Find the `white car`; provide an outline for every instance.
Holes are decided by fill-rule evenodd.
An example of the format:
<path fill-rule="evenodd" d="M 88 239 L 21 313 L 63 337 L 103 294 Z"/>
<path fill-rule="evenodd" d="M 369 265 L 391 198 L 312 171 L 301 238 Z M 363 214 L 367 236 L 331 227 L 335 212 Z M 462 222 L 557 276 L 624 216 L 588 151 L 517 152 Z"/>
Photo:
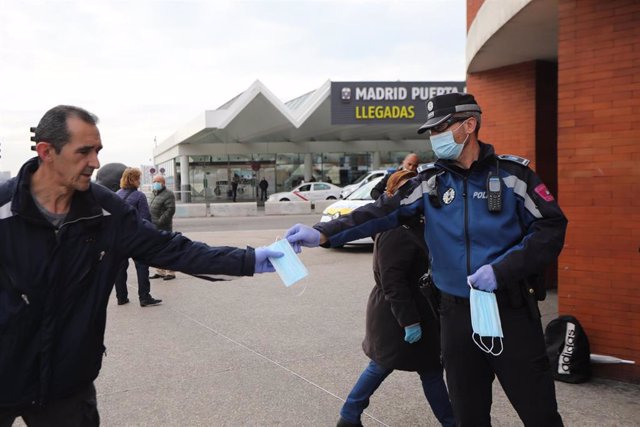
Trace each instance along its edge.
<path fill-rule="evenodd" d="M 384 175 L 377 177 L 363 185 L 351 193 L 346 199 L 340 200 L 328 206 L 322 213 L 321 222 L 327 222 L 331 220 L 350 213 L 357 208 L 373 202 L 374 201 L 369 194 L 376 184 L 381 180 Z M 373 240 L 370 236 L 347 243 L 350 245 L 369 245 L 373 244 Z"/>
<path fill-rule="evenodd" d="M 345 200 L 350 194 L 360 187 L 368 183 L 377 178 L 382 177 L 387 174 L 388 171 L 386 169 L 382 170 L 376 170 L 370 171 L 364 174 L 351 184 L 345 186 L 342 190 L 340 197 Z"/>
<path fill-rule="evenodd" d="M 270 195 L 267 200 L 269 202 L 278 201 L 282 202 L 291 201 L 303 201 L 326 200 L 335 200 L 339 198 L 342 188 L 330 183 L 320 182 L 313 182 L 300 184 L 289 192 L 281 192 Z"/>

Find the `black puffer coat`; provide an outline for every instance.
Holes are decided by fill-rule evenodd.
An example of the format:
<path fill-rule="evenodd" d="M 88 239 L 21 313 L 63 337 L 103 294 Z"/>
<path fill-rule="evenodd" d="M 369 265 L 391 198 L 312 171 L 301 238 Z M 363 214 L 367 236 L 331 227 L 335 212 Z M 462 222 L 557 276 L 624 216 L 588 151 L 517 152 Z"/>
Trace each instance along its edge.
<path fill-rule="evenodd" d="M 370 295 L 367 308 L 366 335 L 362 345 L 366 355 L 378 364 L 387 368 L 409 371 L 440 369 L 440 337 L 438 325 L 430 311 L 427 301 L 419 291 L 419 279 L 428 269 L 429 261 L 423 235 L 423 225 L 417 221 L 410 225 L 404 225 L 379 234 L 375 241 L 373 270 L 376 283 Z M 412 345 L 404 341 L 404 327 L 418 322 L 422 324 L 422 338 Z"/>

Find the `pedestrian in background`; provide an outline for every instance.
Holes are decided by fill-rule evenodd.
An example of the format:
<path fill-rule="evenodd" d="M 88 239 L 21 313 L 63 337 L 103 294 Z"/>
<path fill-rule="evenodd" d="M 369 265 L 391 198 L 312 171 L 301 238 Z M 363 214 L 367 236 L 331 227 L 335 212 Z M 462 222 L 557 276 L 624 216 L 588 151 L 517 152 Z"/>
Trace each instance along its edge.
<path fill-rule="evenodd" d="M 269 185 L 267 180 L 263 177 L 259 183 L 260 193 L 260 200 L 263 201 L 267 200 L 267 190 Z"/>
<path fill-rule="evenodd" d="M 231 182 L 232 189 L 231 187 L 232 194 L 232 198 L 233 202 L 236 202 L 237 195 L 239 182 L 240 182 L 240 178 L 237 173 L 236 174 L 235 172 Z"/>
<path fill-rule="evenodd" d="M 427 273 L 429 266 L 428 253 L 423 235 L 424 227 L 421 217 L 408 218 L 402 226 L 377 234 L 375 238 L 373 257 L 373 268 L 375 283 L 368 300 L 366 315 L 366 333 L 363 345 L 364 352 L 371 360 L 349 394 L 341 410 L 337 427 L 361 427 L 361 413 L 369 406 L 370 398 L 386 378 L 394 370 L 417 372 L 420 377 L 424 394 L 436 418 L 444 427 L 455 427 L 455 421 L 443 375 L 443 370 L 440 360 L 440 336 L 438 323 L 419 287 L 420 278 Z M 386 186 L 386 193 L 391 196 L 410 178 L 416 175 L 415 171 L 401 170 L 391 175 Z"/>
<path fill-rule="evenodd" d="M 127 169 L 127 166 L 121 163 L 109 163 L 104 165 L 100 168 L 96 174 L 96 183 L 104 186 L 111 190 L 111 191 L 116 192 L 120 189 L 120 181 L 125 169 Z"/>
<path fill-rule="evenodd" d="M 149 204 L 152 223 L 160 230 L 171 232 L 173 231 L 172 221 L 175 211 L 176 202 L 174 193 L 166 187 L 166 181 L 164 175 L 154 175 L 152 187 L 153 195 Z M 164 280 L 171 280 L 176 278 L 175 273 L 170 270 L 162 268 L 157 268 L 155 274 L 149 277 L 152 279 L 162 278 Z"/>
<path fill-rule="evenodd" d="M 163 265 L 186 273 L 243 276 L 275 271 L 268 257 L 281 257 L 282 253 L 263 247 L 258 248 L 212 247 L 177 234 L 158 231 L 152 224 L 139 218 L 135 210 L 105 186 L 90 183 L 93 172 L 100 167 L 98 156 L 102 143 L 95 115 L 75 106 L 60 105 L 46 112 L 36 128 L 34 137 L 37 156 L 27 161 L 16 176 L 0 185 L 0 328 L 0 426 L 11 426 L 19 416 L 30 426 L 94 427 L 100 424 L 94 381 L 98 376 L 106 350 L 104 343 L 107 309 L 117 270 L 126 259 L 133 258 L 147 265 Z"/>
<path fill-rule="evenodd" d="M 431 145 L 438 160 L 421 168 L 419 174 L 392 197 L 384 196 L 337 219 L 310 227 L 298 224 L 288 230 L 285 236 L 293 246 L 341 246 L 348 242 L 399 226 L 404 218 L 421 215 L 425 216 L 425 236 L 431 256 L 434 284 L 440 292 L 440 313 L 442 354 L 449 392 L 458 426 L 487 427 L 491 425 L 492 384 L 496 376 L 524 425 L 554 427 L 564 425 L 558 410 L 552 373 L 547 355 L 537 301 L 545 297 L 544 271 L 556 260 L 563 247 L 567 224 L 567 220 L 554 197 L 541 180 L 528 166 L 529 160 L 513 155 L 497 155 L 491 145 L 479 141 L 478 136 L 481 123 L 481 110 L 472 94 L 452 93 L 430 98 L 426 103 L 427 119 L 417 133 L 429 132 Z"/>
<path fill-rule="evenodd" d="M 148 221 L 152 221 L 146 196 L 142 192 L 138 190 L 141 182 L 141 171 L 136 168 L 126 168 L 123 173 L 120 182 L 120 189 L 116 194 L 136 210 L 139 218 Z M 137 277 L 139 302 L 142 307 L 152 306 L 160 304 L 162 300 L 153 298 L 150 293 L 149 266 L 135 260 L 134 261 Z M 115 286 L 118 305 L 123 305 L 129 303 L 127 283 L 127 271 L 129 264 L 129 260 L 125 259 L 120 267 L 116 276 Z"/>
<path fill-rule="evenodd" d="M 385 191 L 389 177 L 397 170 L 390 170 L 384 176 L 374 187 L 371 191 L 370 195 L 373 200 L 377 200 Z M 419 158 L 417 154 L 413 153 L 410 153 L 405 156 L 401 165 L 398 170 L 405 170 L 415 172 L 419 165 Z"/>

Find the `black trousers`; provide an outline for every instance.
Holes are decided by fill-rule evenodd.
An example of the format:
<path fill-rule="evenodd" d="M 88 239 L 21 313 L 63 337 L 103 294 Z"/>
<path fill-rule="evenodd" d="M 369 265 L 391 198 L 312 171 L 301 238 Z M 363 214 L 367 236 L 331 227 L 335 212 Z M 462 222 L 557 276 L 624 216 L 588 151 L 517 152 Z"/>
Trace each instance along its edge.
<path fill-rule="evenodd" d="M 17 417 L 21 417 L 28 427 L 90 427 L 99 426 L 100 422 L 97 406 L 96 393 L 93 383 L 84 389 L 72 396 L 49 403 L 41 407 L 15 410 L 7 409 L 0 409 L 0 427 L 11 427 Z"/>
<path fill-rule="evenodd" d="M 534 318 L 525 305 L 515 308 L 498 298 L 498 304 L 504 337 L 502 343 L 504 349 L 498 357 L 481 351 L 472 340 L 472 333 L 469 300 L 442 294 L 440 309 L 442 354 L 451 401 L 459 427 L 482 427 L 491 426 L 492 382 L 497 377 L 511 403 L 526 427 L 555 427 L 563 425 L 557 406 L 554 381 L 546 352 L 542 327 L 539 317 Z"/>
<path fill-rule="evenodd" d="M 149 267 L 134 260 L 137 275 L 138 287 L 138 295 L 140 300 L 149 298 L 150 292 Z M 128 297 L 127 280 L 128 276 L 127 271 L 129 264 L 128 258 L 123 263 L 118 270 L 115 283 L 116 295 L 119 300 L 123 300 Z"/>

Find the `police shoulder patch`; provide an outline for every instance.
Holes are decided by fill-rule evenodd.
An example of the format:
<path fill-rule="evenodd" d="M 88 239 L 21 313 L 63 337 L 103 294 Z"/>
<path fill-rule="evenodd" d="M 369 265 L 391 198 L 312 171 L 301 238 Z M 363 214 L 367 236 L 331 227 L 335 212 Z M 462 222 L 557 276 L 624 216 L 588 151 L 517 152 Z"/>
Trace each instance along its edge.
<path fill-rule="evenodd" d="M 528 166 L 530 162 L 530 160 L 514 155 L 506 154 L 502 154 L 504 155 L 500 155 L 497 157 L 501 160 L 505 160 L 513 162 L 520 164 L 524 166 Z"/>
<path fill-rule="evenodd" d="M 432 163 L 427 163 L 419 165 L 417 169 L 417 173 L 419 173 L 433 169 L 436 169 L 435 162 L 430 162 Z"/>

